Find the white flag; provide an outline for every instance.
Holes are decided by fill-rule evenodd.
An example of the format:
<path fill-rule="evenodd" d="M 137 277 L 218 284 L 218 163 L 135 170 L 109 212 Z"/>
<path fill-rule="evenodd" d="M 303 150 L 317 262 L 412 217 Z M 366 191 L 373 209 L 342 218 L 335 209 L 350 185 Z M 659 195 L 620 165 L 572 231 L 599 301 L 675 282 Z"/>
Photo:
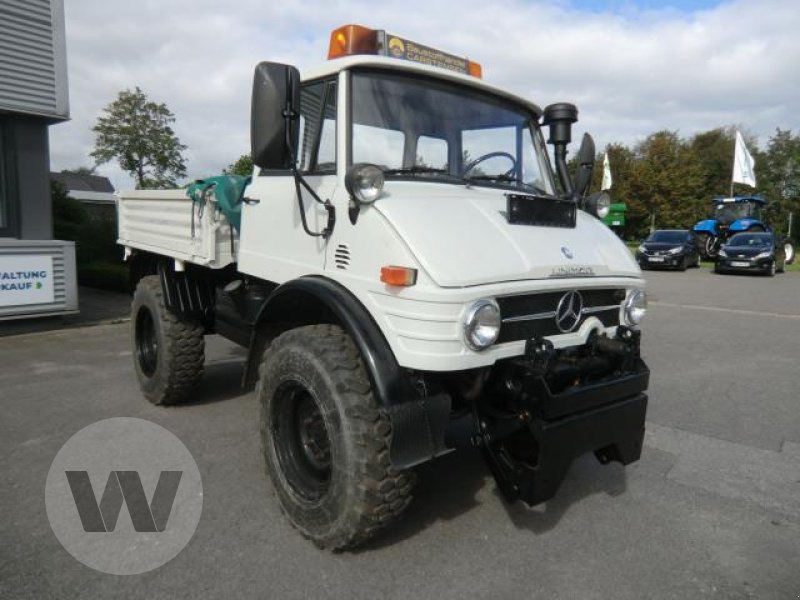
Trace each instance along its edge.
<path fill-rule="evenodd" d="M 601 190 L 605 191 L 610 189 L 612 185 L 612 178 L 608 153 L 605 153 L 604 157 L 603 166 L 603 172 L 602 179 Z"/>
<path fill-rule="evenodd" d="M 741 183 L 756 188 L 756 179 L 754 170 L 755 162 L 746 147 L 741 133 L 737 130 L 736 135 L 735 152 L 733 170 L 732 181 L 736 183 Z"/>

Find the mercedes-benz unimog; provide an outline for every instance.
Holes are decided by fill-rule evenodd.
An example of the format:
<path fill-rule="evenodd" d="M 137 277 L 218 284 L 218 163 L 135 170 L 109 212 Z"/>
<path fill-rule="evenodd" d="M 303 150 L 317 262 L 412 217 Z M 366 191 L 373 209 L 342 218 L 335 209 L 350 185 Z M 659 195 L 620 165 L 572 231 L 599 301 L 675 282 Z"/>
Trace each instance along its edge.
<path fill-rule="evenodd" d="M 567 103 L 540 106 L 483 81 L 479 64 L 379 31 L 351 25 L 332 32 L 328 63 L 300 74 L 294 66 L 265 62 L 254 69 L 251 124 L 252 179 L 216 178 L 193 186 L 190 199 L 183 190 L 130 191 L 119 198 L 119 243 L 124 245 L 135 289 L 131 323 L 134 366 L 145 397 L 154 404 L 176 404 L 190 398 L 203 373 L 205 335 L 218 334 L 248 349 L 242 382 L 256 384 L 265 467 L 289 521 L 322 548 L 342 549 L 360 545 L 402 514 L 412 498 L 415 466 L 458 448 L 478 447 L 506 500 L 536 505 L 553 497 L 574 457 L 593 452 L 601 463 L 637 461 L 642 450 L 649 372 L 640 355 L 640 323 L 646 311 L 645 283 L 629 250 L 600 220 L 608 211 L 607 194 L 586 195 L 594 160 L 594 144 L 587 135 L 577 155 L 578 171 L 570 173 L 566 156 L 578 109 Z M 554 172 L 542 132 L 544 125 L 553 148 Z"/>

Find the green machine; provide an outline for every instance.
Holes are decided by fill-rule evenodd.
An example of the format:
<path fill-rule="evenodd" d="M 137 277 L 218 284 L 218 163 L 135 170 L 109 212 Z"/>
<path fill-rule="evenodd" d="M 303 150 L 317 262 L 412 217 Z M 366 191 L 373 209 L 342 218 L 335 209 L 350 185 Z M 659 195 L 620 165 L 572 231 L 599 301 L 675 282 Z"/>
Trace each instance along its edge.
<path fill-rule="evenodd" d="M 626 203 L 611 203 L 608 215 L 604 218 L 602 220 L 607 226 L 613 229 L 617 229 L 623 227 L 625 224 L 625 219 Z"/>

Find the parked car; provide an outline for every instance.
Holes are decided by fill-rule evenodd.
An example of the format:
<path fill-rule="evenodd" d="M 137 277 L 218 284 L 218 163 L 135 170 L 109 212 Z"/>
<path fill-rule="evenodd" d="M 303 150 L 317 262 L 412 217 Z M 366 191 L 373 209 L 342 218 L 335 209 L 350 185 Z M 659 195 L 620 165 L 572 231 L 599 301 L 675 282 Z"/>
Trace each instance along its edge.
<path fill-rule="evenodd" d="M 643 270 L 653 267 L 670 267 L 684 271 L 690 266 L 699 267 L 700 257 L 697 242 L 693 233 L 687 230 L 656 230 L 637 248 L 636 259 Z"/>
<path fill-rule="evenodd" d="M 775 236 L 770 232 L 748 232 L 737 234 L 731 237 L 727 243 L 720 248 L 715 267 L 715 272 L 757 272 L 774 276 L 776 272 L 784 272 L 786 263 L 786 252 L 784 244 L 776 242 Z"/>

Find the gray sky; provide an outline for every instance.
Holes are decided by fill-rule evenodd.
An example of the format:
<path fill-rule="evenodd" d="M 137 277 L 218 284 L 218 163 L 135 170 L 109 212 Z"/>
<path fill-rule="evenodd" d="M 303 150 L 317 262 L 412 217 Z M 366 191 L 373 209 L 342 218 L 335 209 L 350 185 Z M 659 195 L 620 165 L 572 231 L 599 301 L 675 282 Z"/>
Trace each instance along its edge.
<path fill-rule="evenodd" d="M 152 100 L 166 103 L 176 116 L 175 130 L 187 149 L 188 174 L 191 179 L 214 174 L 249 150 L 249 106 L 252 69 L 260 59 L 291 63 L 302 69 L 325 60 L 331 29 L 350 22 L 381 29 L 482 63 L 485 81 L 513 90 L 543 106 L 556 101 L 576 102 L 581 114 L 572 139 L 589 130 L 600 148 L 613 140 L 631 144 L 660 129 L 678 130 L 683 136 L 731 123 L 758 137 L 762 147 L 776 128 L 800 129 L 800 9 L 797 0 L 743 0 L 724 2 L 709 0 L 567 0 L 557 1 L 487 0 L 376 2 L 372 0 L 242 0 L 226 3 L 215 0 L 66 0 L 66 9 L 71 121 L 51 128 L 52 170 L 90 165 L 94 139 L 91 126 L 120 90 L 140 86 Z M 98 173 L 109 176 L 117 189 L 132 187 L 132 181 L 112 163 L 101 166 Z"/>

